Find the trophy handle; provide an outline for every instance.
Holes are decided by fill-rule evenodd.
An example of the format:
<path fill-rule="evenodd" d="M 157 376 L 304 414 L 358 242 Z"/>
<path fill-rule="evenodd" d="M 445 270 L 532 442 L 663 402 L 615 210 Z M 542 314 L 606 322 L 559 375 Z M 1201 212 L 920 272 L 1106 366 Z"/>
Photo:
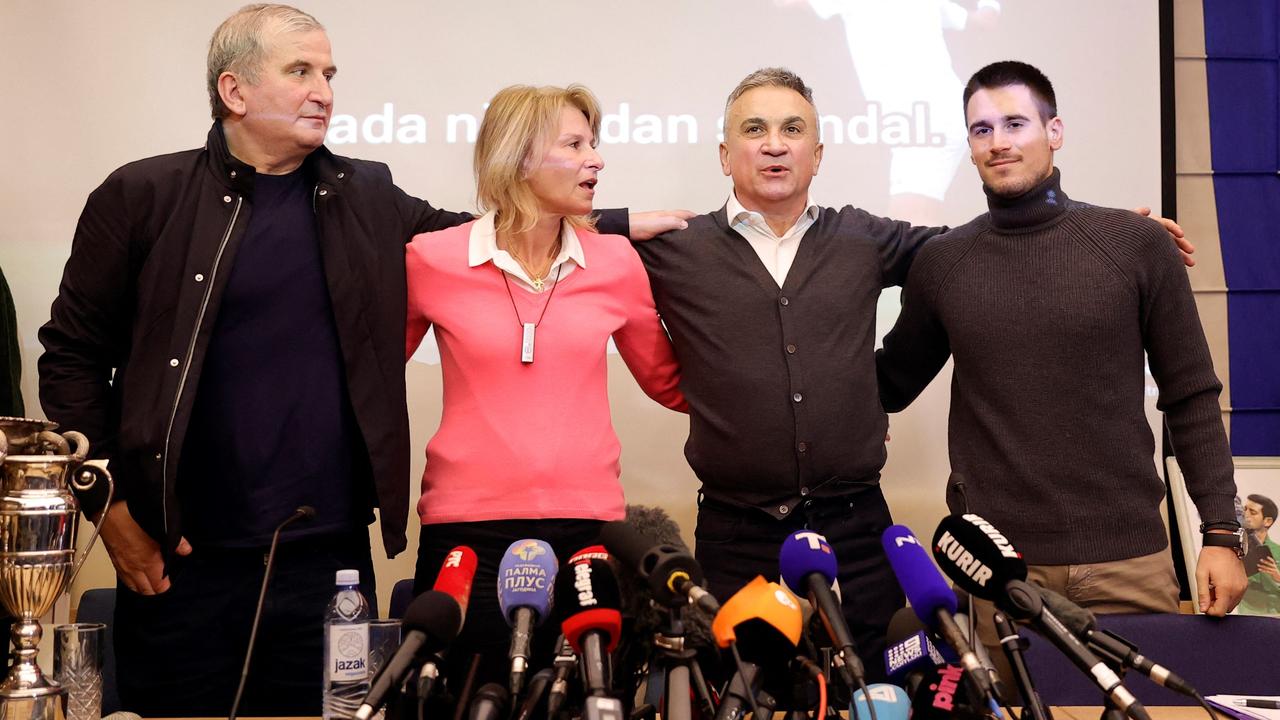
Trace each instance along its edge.
<path fill-rule="evenodd" d="M 79 558 L 75 561 L 71 575 L 67 582 L 68 588 L 79 572 L 98 538 L 101 527 L 106 518 L 113 500 L 114 490 L 114 482 L 107 468 L 85 464 L 76 469 L 70 479 L 72 487 L 79 492 L 85 492 L 93 488 L 99 479 L 104 479 L 107 484 L 107 495 L 101 516 L 95 524 L 88 543 Z M 88 444 L 86 440 L 82 445 L 77 445 L 77 452 L 82 447 L 87 451 Z M 68 436 L 73 435 L 69 431 Z"/>
<path fill-rule="evenodd" d="M 83 462 L 88 456 L 90 444 L 86 436 L 77 431 L 68 431 L 59 437 L 58 434 L 50 431 L 41 432 L 42 439 L 45 435 L 50 435 L 61 440 L 60 454 L 71 454 L 75 462 Z M 74 442 L 74 452 L 71 451 L 67 443 Z"/>
<path fill-rule="evenodd" d="M 4 460 L 7 455 L 9 447 L 7 437 L 3 431 L 0 431 L 0 463 Z"/>

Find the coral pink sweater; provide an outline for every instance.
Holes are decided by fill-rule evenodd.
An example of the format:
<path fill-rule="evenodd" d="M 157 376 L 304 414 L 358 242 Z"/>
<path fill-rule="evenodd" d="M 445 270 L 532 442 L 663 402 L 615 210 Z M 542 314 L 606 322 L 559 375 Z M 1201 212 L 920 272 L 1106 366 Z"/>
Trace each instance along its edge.
<path fill-rule="evenodd" d="M 626 238 L 577 230 L 587 264 L 561 280 L 536 331 L 535 363 L 520 362 L 522 330 L 512 306 L 513 298 L 523 322 L 536 322 L 550 293 L 534 294 L 511 281 L 509 298 L 502 272 L 491 262 L 469 268 L 468 251 L 472 222 L 452 229 L 417 235 L 406 249 L 408 295 L 407 358 L 415 351 L 428 328 L 434 325 L 441 356 L 444 387 L 441 424 L 426 448 L 427 459 L 418 511 L 423 524 L 508 519 L 572 518 L 614 520 L 624 517 L 623 493 L 618 479 L 620 446 L 611 424 L 606 381 L 606 346 L 611 335 L 621 356 L 647 395 L 670 409 L 686 411 L 688 406 L 678 388 L 678 364 L 657 315 L 645 270 Z"/>

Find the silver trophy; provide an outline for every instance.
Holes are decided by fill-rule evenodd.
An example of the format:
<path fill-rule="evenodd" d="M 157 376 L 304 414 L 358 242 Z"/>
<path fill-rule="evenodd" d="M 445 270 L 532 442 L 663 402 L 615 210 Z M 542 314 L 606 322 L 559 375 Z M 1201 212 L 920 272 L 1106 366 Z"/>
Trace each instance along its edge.
<path fill-rule="evenodd" d="M 43 631 L 37 619 L 48 612 L 78 572 L 99 534 L 96 526 L 83 556 L 75 558 L 79 506 L 70 488 L 87 492 L 101 479 L 107 483 L 107 503 L 109 507 L 114 488 L 109 473 L 101 467 L 85 464 L 90 442 L 80 432 L 55 433 L 56 424 L 37 420 L 0 417 L 0 602 L 15 619 L 12 630 L 14 653 L 9 675 L 0 685 L 0 720 L 61 720 L 65 715 L 66 692 L 40 669 L 35 659 Z"/>

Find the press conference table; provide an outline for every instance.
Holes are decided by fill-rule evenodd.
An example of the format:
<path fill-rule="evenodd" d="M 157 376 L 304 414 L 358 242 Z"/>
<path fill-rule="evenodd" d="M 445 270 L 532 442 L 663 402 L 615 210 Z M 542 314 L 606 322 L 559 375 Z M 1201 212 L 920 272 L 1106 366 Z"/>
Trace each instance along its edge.
<path fill-rule="evenodd" d="M 1173 707 L 1163 707 L 1148 707 L 1147 709 L 1153 720 L 1203 720 L 1207 715 L 1204 709 L 1198 706 Z M 1102 712 L 1102 706 L 1056 706 L 1051 708 L 1055 720 L 1098 720 Z M 320 720 L 317 718 L 243 718 L 243 720 Z M 172 718 L 164 720 L 225 720 L 225 718 Z"/>

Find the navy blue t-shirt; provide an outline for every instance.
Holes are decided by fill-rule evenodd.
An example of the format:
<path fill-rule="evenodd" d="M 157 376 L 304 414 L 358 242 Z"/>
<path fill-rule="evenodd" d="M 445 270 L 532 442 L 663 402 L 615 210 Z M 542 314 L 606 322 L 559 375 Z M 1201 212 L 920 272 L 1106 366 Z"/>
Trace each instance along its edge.
<path fill-rule="evenodd" d="M 274 528 L 303 504 L 318 510 L 314 520 L 293 524 L 285 536 L 298 536 L 354 529 L 371 521 L 371 486 L 367 457 L 349 402 L 342 358 L 321 255 L 310 183 L 304 169 L 284 176 L 255 175 L 249 222 L 232 266 L 209 343 L 180 462 L 178 488 L 184 516 L 184 535 L 194 544 L 231 547 L 268 545 Z"/>

